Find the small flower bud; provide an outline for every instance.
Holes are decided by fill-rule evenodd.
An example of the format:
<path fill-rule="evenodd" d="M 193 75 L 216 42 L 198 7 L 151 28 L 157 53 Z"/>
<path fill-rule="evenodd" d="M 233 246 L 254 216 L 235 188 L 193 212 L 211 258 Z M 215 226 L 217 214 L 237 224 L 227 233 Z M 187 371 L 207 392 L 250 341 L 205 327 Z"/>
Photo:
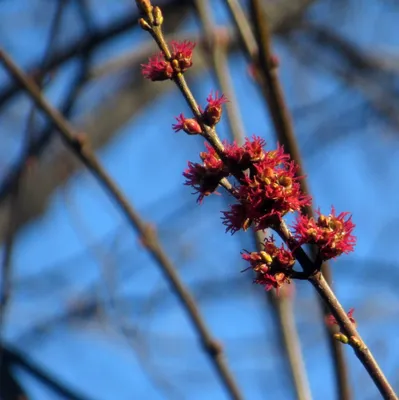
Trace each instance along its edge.
<path fill-rule="evenodd" d="M 212 93 L 207 98 L 208 105 L 203 113 L 203 119 L 206 125 L 213 127 L 220 121 L 222 114 L 222 105 L 228 101 L 226 97 L 223 95 L 219 97 L 217 91 L 214 97 Z"/>
<path fill-rule="evenodd" d="M 181 114 L 175 119 L 179 122 L 176 124 L 172 125 L 172 128 L 177 132 L 181 130 L 182 130 L 188 134 L 193 135 L 202 133 L 202 131 L 201 127 L 195 118 L 185 118 L 183 114 Z"/>
<path fill-rule="evenodd" d="M 194 119 L 186 119 L 184 122 L 183 130 L 187 133 L 190 134 L 199 134 L 203 131 L 202 130 L 198 122 Z"/>
<path fill-rule="evenodd" d="M 161 8 L 157 6 L 156 5 L 153 9 L 152 13 L 154 20 L 154 25 L 157 26 L 161 26 L 163 22 L 163 14 Z"/>
<path fill-rule="evenodd" d="M 148 23 L 144 18 L 140 18 L 139 20 L 139 24 L 142 29 L 146 31 L 151 31 L 152 29 L 150 25 Z"/>
<path fill-rule="evenodd" d="M 349 340 L 347 336 L 341 333 L 337 333 L 333 335 L 334 339 L 341 342 L 341 343 L 346 344 L 350 341 Z"/>
<path fill-rule="evenodd" d="M 151 0 L 136 0 L 137 7 L 146 15 L 148 16 L 151 12 L 153 8 L 152 3 L 151 5 Z"/>

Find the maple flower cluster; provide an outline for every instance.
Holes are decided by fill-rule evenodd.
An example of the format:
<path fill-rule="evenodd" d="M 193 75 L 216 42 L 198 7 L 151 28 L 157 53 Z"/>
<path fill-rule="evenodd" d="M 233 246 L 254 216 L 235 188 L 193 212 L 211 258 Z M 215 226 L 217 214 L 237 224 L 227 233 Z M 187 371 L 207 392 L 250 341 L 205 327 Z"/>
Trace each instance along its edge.
<path fill-rule="evenodd" d="M 201 124 L 204 124 L 210 127 L 214 127 L 220 120 L 222 115 L 222 107 L 224 103 L 228 102 L 228 99 L 222 93 L 221 97 L 217 91 L 214 93 L 211 92 L 207 99 L 207 105 L 204 111 L 201 107 L 199 107 L 200 113 L 200 118 L 185 118 L 183 113 L 176 117 L 177 124 L 171 125 L 175 132 L 182 130 L 188 134 L 192 135 L 195 134 L 201 134 L 202 132 Z"/>
<path fill-rule="evenodd" d="M 244 270 L 251 269 L 256 273 L 256 277 L 254 283 L 260 284 L 264 286 L 267 291 L 274 287 L 277 291 L 284 283 L 290 283 L 290 277 L 292 272 L 292 268 L 295 263 L 295 259 L 291 252 L 283 247 L 285 246 L 277 247 L 274 240 L 273 235 L 269 238 L 266 238 L 263 244 L 264 250 L 250 253 L 246 251 L 242 254 L 242 258 L 250 264 L 250 266 Z"/>
<path fill-rule="evenodd" d="M 227 231 L 233 234 L 240 230 L 246 230 L 251 227 L 257 230 L 273 229 L 279 232 L 283 222 L 283 217 L 290 213 L 297 213 L 298 217 L 293 227 L 293 235 L 289 244 L 290 249 L 276 245 L 273 237 L 265 239 L 263 246 L 264 250 L 257 252 L 244 252 L 241 257 L 250 264 L 246 269 L 251 269 L 257 274 L 254 282 L 263 285 L 267 291 L 272 288 L 279 289 L 284 283 L 289 283 L 294 274 L 295 252 L 300 246 L 307 244 L 316 245 L 319 250 L 318 259 L 327 260 L 352 251 L 355 243 L 355 238 L 352 234 L 354 227 L 348 212 L 336 215 L 334 207 L 329 215 L 324 215 L 318 212 L 318 218 L 311 218 L 303 214 L 304 207 L 311 206 L 312 198 L 301 191 L 299 168 L 279 144 L 275 150 L 265 150 L 266 142 L 260 137 L 255 136 L 246 139 L 244 144 L 240 146 L 235 143 L 223 142 L 223 150 L 216 151 L 210 144 L 205 143 L 206 151 L 200 153 L 201 163 L 188 162 L 188 167 L 183 174 L 186 179 L 185 185 L 193 187 L 198 195 L 197 202 L 202 203 L 205 197 L 217 192 L 221 181 L 236 201 L 227 211 L 223 211 L 222 219 Z M 170 51 L 162 52 L 149 59 L 148 63 L 142 65 L 142 72 L 145 78 L 155 81 L 174 79 L 191 67 L 195 43 L 188 41 L 178 42 L 172 41 Z M 175 132 L 183 131 L 191 135 L 199 134 L 206 136 L 204 131 L 207 127 L 214 128 L 221 119 L 224 105 L 228 100 L 223 94 L 211 92 L 207 99 L 207 106 L 203 109 L 198 106 L 199 113 L 188 119 L 181 113 L 172 127 Z M 162 13 L 147 0 L 138 0 L 139 4 L 153 26 L 161 25 L 162 21 Z M 146 20 L 141 22 L 143 29 L 152 29 Z M 232 178 L 234 182 L 227 185 L 225 180 Z"/>
<path fill-rule="evenodd" d="M 310 218 L 304 215 L 299 216 L 294 227 L 296 239 L 300 245 L 307 243 L 317 245 L 319 249 L 320 255 L 322 260 L 327 260 L 338 256 L 344 253 L 348 253 L 353 251 L 356 239 L 352 234 L 355 225 L 354 225 L 348 212 L 343 212 L 337 215 L 333 206 L 331 214 L 327 216 L 323 215 L 318 211 L 319 219 Z"/>
<path fill-rule="evenodd" d="M 148 63 L 141 65 L 144 77 L 152 81 L 160 81 L 172 79 L 179 73 L 183 73 L 193 65 L 192 56 L 195 43 L 188 41 L 179 42 L 175 41 L 171 41 L 171 56 L 167 60 L 163 52 L 162 52 L 150 58 Z"/>
<path fill-rule="evenodd" d="M 206 196 L 215 193 L 222 179 L 234 177 L 237 182 L 230 191 L 237 202 L 231 205 L 229 210 L 223 212 L 222 220 L 227 230 L 233 234 L 241 229 L 246 230 L 251 226 L 256 230 L 274 229 L 278 230 L 286 213 L 298 212 L 298 216 L 293 227 L 295 243 L 290 249 L 276 246 L 273 238 L 266 239 L 263 245 L 264 251 L 243 254 L 243 258 L 257 274 L 254 282 L 264 286 L 267 291 L 272 288 L 279 289 L 284 283 L 290 283 L 295 257 L 291 251 L 305 244 L 312 244 L 318 246 L 320 260 L 327 260 L 352 251 L 355 243 L 355 237 L 351 234 L 355 226 L 346 212 L 337 215 L 333 207 L 330 215 L 324 215 L 318 212 L 318 219 L 310 218 L 302 214 L 303 207 L 311 204 L 312 198 L 302 193 L 300 183 L 301 177 L 297 176 L 298 167 L 284 151 L 282 145 L 271 151 L 264 150 L 265 142 L 261 137 L 247 138 L 242 146 L 225 142 L 223 155 L 219 155 L 210 144 L 205 144 L 207 151 L 200 153 L 202 164 L 189 162 L 184 174 L 186 180 L 185 184 L 194 187 L 198 196 L 197 202 L 201 203 Z"/>

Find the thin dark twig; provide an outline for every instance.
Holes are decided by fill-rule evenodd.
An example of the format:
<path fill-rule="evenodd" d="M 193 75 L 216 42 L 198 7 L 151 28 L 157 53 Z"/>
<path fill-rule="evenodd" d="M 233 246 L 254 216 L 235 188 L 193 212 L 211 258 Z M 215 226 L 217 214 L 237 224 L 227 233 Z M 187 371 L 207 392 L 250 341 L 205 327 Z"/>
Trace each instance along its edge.
<path fill-rule="evenodd" d="M 337 321 L 343 332 L 349 334 L 348 342 L 354 349 L 360 360 L 379 389 L 384 398 L 390 400 L 396 400 L 397 398 L 392 388 L 376 362 L 368 350 L 364 352 L 359 356 L 359 351 L 367 349 L 363 341 L 353 325 L 348 315 L 347 315 L 327 283 L 326 286 L 321 285 L 316 288 L 319 292 L 325 291 L 321 296 Z M 222 161 L 229 165 L 228 157 L 224 150 L 224 145 L 220 140 L 215 129 L 207 126 L 204 122 L 197 103 L 182 73 L 178 72 L 172 78 L 178 87 L 198 122 L 201 128 L 201 134 L 211 145 Z M 313 276 L 321 276 L 324 280 L 323 275 L 319 271 L 321 268 L 321 262 L 317 256 L 314 262 L 309 258 L 305 252 L 293 238 L 284 221 L 281 221 L 279 226 L 274 225 L 273 228 L 281 237 L 291 250 L 303 269 L 303 274 L 308 274 L 308 278 L 311 282 Z M 141 26 L 151 34 L 167 61 L 171 58 L 169 49 L 162 32 L 162 18 L 160 9 L 154 8 L 147 2 L 137 0 L 137 5 L 142 8 L 143 14 L 147 17 L 140 20 Z M 272 66 L 270 59 L 266 59 L 265 67 Z M 254 2 L 255 7 L 254 14 L 256 14 L 257 8 L 261 4 Z M 152 12 L 157 13 L 156 19 Z M 235 172 L 231 171 L 232 175 L 236 176 Z M 258 24 L 263 24 L 259 20 Z"/>
<path fill-rule="evenodd" d="M 0 186 L 0 203 L 5 199 L 15 185 L 26 168 L 29 159 L 34 159 L 40 156 L 51 142 L 53 135 L 53 123 L 48 123 L 43 130 L 29 140 L 25 150 L 19 161 L 14 164 Z M 61 107 L 61 113 L 68 117 L 79 94 L 81 89 L 87 78 L 91 55 L 91 51 L 82 54 L 80 70 L 74 80 L 70 85 L 70 89 Z M 49 40 L 40 70 L 44 70 L 51 56 L 57 35 L 56 29 L 59 25 L 59 21 L 63 7 L 68 0 L 63 0 L 59 3 L 59 7 L 56 11 L 53 23 L 50 29 Z M 86 23 L 85 13 L 83 12 L 84 6 L 80 5 L 79 10 L 84 23 Z M 37 82 L 40 87 L 44 82 L 44 74 Z M 32 119 L 35 109 L 33 105 L 30 114 Z M 86 29 L 91 30 L 91 26 L 86 26 Z"/>
<path fill-rule="evenodd" d="M 17 220 L 19 213 L 19 206 L 20 182 L 27 165 L 27 160 L 29 157 L 29 149 L 33 134 L 32 129 L 34 122 L 34 107 L 32 107 L 28 116 L 27 120 L 25 144 L 22 153 L 20 167 L 13 181 L 10 186 L 10 192 L 9 205 L 10 209 L 7 230 L 5 238 L 4 255 L 2 262 L 2 277 L 0 293 L 0 342 L 2 338 L 6 310 L 11 296 L 11 285 L 12 263 L 13 252 L 15 236 L 17 224 Z M 49 29 L 49 37 L 42 63 L 42 65 L 45 65 L 54 47 L 65 5 L 67 0 L 61 0 L 58 4 Z M 0 371 L 3 366 L 3 360 L 1 350 L 0 353 Z M 44 82 L 38 82 L 40 86 Z"/>
<path fill-rule="evenodd" d="M 55 54 L 51 58 L 46 64 L 44 68 L 40 68 L 40 65 L 34 65 L 28 69 L 30 71 L 27 73 L 32 79 L 36 80 L 50 72 L 66 62 L 77 57 L 82 57 L 88 52 L 93 52 L 100 46 L 111 40 L 117 36 L 123 34 L 129 30 L 134 30 L 137 26 L 138 13 L 131 13 L 113 21 L 102 29 L 93 33 L 92 35 L 84 35 L 78 38 L 73 42 Z M 19 86 L 13 82 L 3 87 L 0 93 L 0 108 L 21 91 Z M 164 9 L 165 13 L 170 12 L 180 12 L 179 8 L 186 7 L 187 0 L 171 0 L 165 4 Z"/>
<path fill-rule="evenodd" d="M 0 345 L 0 350 L 3 352 L 5 360 L 9 363 L 13 365 L 17 366 L 28 372 L 37 379 L 53 390 L 54 393 L 67 399 L 74 400 L 89 400 L 89 398 L 72 390 L 65 386 L 54 378 L 49 375 L 45 370 L 37 366 L 30 360 L 26 356 L 22 355 L 16 350 L 9 347 L 1 347 Z"/>
<path fill-rule="evenodd" d="M 69 124 L 46 100 L 35 83 L 27 76 L 19 68 L 4 51 L 0 49 L 0 60 L 12 77 L 18 82 L 34 101 L 38 108 L 43 111 L 56 127 L 65 143 L 71 150 L 95 176 L 114 200 L 134 229 L 140 234 L 142 242 L 148 250 L 154 261 L 159 265 L 166 279 L 176 294 L 187 313 L 197 332 L 203 347 L 218 373 L 226 389 L 233 399 L 243 399 L 224 358 L 223 348 L 212 336 L 204 320 L 201 315 L 193 297 L 181 280 L 173 265 L 162 248 L 155 231 L 148 224 L 143 221 L 99 162 L 86 140 L 80 136 L 76 135 Z"/>
<path fill-rule="evenodd" d="M 384 399 L 389 400 L 399 400 L 381 369 L 350 319 L 335 295 L 322 273 L 302 248 L 298 246 L 286 224 L 282 222 L 279 228 L 276 230 L 279 235 L 293 250 L 294 255 L 302 266 L 305 272 L 313 270 L 308 278 L 309 282 L 313 285 L 321 298 L 325 303 L 339 325 L 342 332 L 348 339 L 348 343 L 354 350 L 357 357 L 363 365 Z"/>
<path fill-rule="evenodd" d="M 290 371 L 297 398 L 300 400 L 312 399 L 307 377 L 298 334 L 296 328 L 290 297 L 281 295 L 277 296 L 274 290 L 265 292 L 266 299 L 270 304 L 277 323 L 278 334 L 283 350 L 287 357 Z M 244 142 L 244 130 L 237 105 L 237 101 L 234 97 L 234 91 L 228 70 L 226 49 L 222 42 L 220 44 L 215 33 L 215 28 L 211 16 L 211 10 L 207 1 L 203 0 L 195 0 L 195 6 L 204 31 L 205 38 L 206 54 L 211 56 L 210 57 L 216 78 L 220 85 L 222 92 L 228 97 L 229 102 L 226 106 L 228 121 L 232 138 L 241 146 Z M 259 252 L 263 250 L 263 243 L 266 235 L 264 232 L 252 230 L 254 241 Z"/>
<path fill-rule="evenodd" d="M 160 395 L 166 398 L 172 398 L 177 399 L 183 397 L 178 392 L 176 387 L 164 377 L 162 373 L 152 366 L 149 359 L 150 355 L 146 352 L 142 342 L 149 338 L 144 335 L 140 335 L 139 320 L 133 333 L 129 333 L 125 321 L 118 308 L 114 297 L 115 283 L 115 278 L 113 275 L 117 268 L 117 264 L 114 252 L 110 249 L 106 251 L 103 244 L 91 244 L 95 243 L 89 228 L 85 223 L 71 195 L 70 197 L 67 191 L 63 189 L 64 201 L 71 217 L 71 222 L 74 226 L 76 232 L 82 243 L 85 243 L 90 255 L 99 267 L 99 272 L 104 285 L 106 300 L 103 301 L 103 307 L 96 307 L 102 310 L 101 316 L 105 324 L 109 322 L 121 336 L 123 340 L 134 352 L 143 370 L 153 384 L 154 388 L 159 391 Z M 107 300 L 109 305 L 108 310 L 105 310 L 105 303 Z M 174 396 L 166 394 L 172 392 Z"/>
<path fill-rule="evenodd" d="M 272 60 L 273 56 L 270 33 L 260 1 L 252 0 L 251 5 L 256 38 L 253 33 L 246 17 L 237 0 L 226 0 L 227 5 L 235 24 L 248 57 L 258 70 L 258 80 L 272 118 L 273 124 L 279 141 L 299 167 L 298 175 L 304 176 L 301 157 L 296 139 L 290 114 L 284 98 L 283 90 L 279 81 L 277 69 Z M 347 367 L 342 346 L 333 339 L 329 328 L 325 326 L 334 364 L 339 396 L 340 400 L 350 400 L 352 396 L 348 376 Z M 331 283 L 331 273 L 328 264 L 324 262 L 322 269 L 327 281 Z M 301 180 L 301 188 L 304 194 L 308 194 L 309 190 L 306 179 Z M 324 303 L 320 302 L 324 316 L 330 312 Z M 314 214 L 311 207 L 307 207 L 304 211 L 310 216 Z M 315 249 L 311 248 L 314 256 Z"/>

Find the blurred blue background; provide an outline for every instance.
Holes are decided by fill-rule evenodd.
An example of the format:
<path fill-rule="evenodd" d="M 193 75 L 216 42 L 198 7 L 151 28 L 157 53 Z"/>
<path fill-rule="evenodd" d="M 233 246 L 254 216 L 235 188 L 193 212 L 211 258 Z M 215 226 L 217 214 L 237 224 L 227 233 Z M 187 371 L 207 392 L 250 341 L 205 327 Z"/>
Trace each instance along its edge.
<path fill-rule="evenodd" d="M 209 197 L 199 207 L 181 175 L 189 160 L 198 161 L 204 140 L 172 131 L 173 118 L 182 112 L 189 114 L 186 104 L 171 82 L 151 83 L 140 77 L 140 66 L 156 49 L 148 34 L 135 27 L 136 7 L 132 0 L 65 1 L 61 8 L 56 0 L 3 0 L 0 4 L 0 45 L 27 71 L 34 72 L 43 67 L 43 57 L 58 59 L 44 81 L 46 97 L 66 114 L 79 130 L 87 132 L 104 166 L 145 220 L 154 224 L 165 249 L 194 296 L 213 334 L 223 343 L 229 365 L 247 399 L 296 399 L 271 310 L 265 302 L 263 288 L 252 285 L 250 273 L 240 274 L 244 266 L 239 251 L 254 248 L 250 233 L 225 235 L 219 212 L 227 207 L 226 195 Z M 7 236 L 7 221 L 13 209 L 17 215 L 11 262 L 11 296 L 4 316 L 1 339 L 4 346 L 26 357 L 65 386 L 89 399 L 223 399 L 228 398 L 176 297 L 165 282 L 160 271 L 112 201 L 97 182 L 63 147 L 55 131 L 51 133 L 51 141 L 40 155 L 30 158 L 17 195 L 3 194 L 0 206 L 0 231 L 2 243 Z M 300 15 L 280 26 L 273 45 L 280 60 L 280 74 L 296 131 L 315 206 L 327 213 L 333 203 L 338 211 L 351 211 L 356 227 L 356 252 L 332 262 L 334 288 L 346 310 L 354 306 L 359 330 L 397 391 L 399 387 L 398 363 L 399 351 L 398 238 L 397 234 L 399 194 L 398 29 L 399 8 L 395 1 L 359 0 L 318 0 L 305 2 Z M 319 308 L 312 288 L 305 282 L 295 283 L 293 306 L 313 399 L 335 399 L 334 375 Z M 0 67 L 0 182 L 4 183 L 21 158 L 28 139 L 35 140 L 46 130 L 47 122 L 38 112 L 27 122 L 33 105 L 20 90 L 5 96 L 14 83 Z M 248 74 L 248 64 L 242 52 L 233 46 L 229 54 L 229 69 L 246 134 L 264 136 L 270 149 L 277 145 L 273 129 L 256 85 Z M 201 30 L 189 2 L 179 1 L 167 9 L 166 29 L 173 38 L 201 37 Z M 195 66 L 186 76 L 199 103 L 203 105 L 210 91 L 218 89 L 199 45 L 194 57 Z M 355 399 L 379 399 L 378 392 L 350 348 L 345 349 Z M 15 375 L 32 400 L 62 398 L 17 365 L 13 367 Z M 223 1 L 211 1 L 213 17 L 218 26 L 232 26 Z M 222 139 L 231 137 L 225 118 L 217 127 Z M 120 24 L 120 32 L 110 34 L 110 27 Z M 265 7 L 278 6 L 279 2 L 265 1 Z M 50 28 L 58 12 L 59 20 L 55 29 Z M 72 48 L 69 58 L 58 57 Z M 100 41 L 102 33 L 111 36 Z"/>

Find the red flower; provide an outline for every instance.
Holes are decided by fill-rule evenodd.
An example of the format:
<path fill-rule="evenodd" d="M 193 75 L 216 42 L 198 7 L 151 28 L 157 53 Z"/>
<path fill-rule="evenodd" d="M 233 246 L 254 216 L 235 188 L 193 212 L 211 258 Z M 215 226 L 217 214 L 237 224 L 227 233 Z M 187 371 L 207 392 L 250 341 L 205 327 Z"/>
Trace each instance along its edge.
<path fill-rule="evenodd" d="M 295 259 L 290 251 L 284 248 L 284 244 L 277 248 L 273 237 L 265 239 L 263 246 L 264 251 L 250 253 L 246 252 L 241 255 L 243 259 L 250 263 L 250 266 L 246 270 L 250 268 L 257 273 L 257 276 L 253 283 L 264 285 L 266 290 L 269 290 L 274 287 L 278 290 L 284 283 L 290 283 L 290 277 L 293 265 L 295 264 Z"/>
<path fill-rule="evenodd" d="M 265 155 L 264 147 L 266 144 L 265 140 L 260 137 L 253 135 L 252 140 L 249 137 L 245 138 L 245 143 L 243 147 L 245 151 L 248 155 L 252 163 L 253 162 L 258 162 L 264 159 Z"/>
<path fill-rule="evenodd" d="M 222 114 L 222 105 L 229 100 L 222 94 L 219 98 L 219 94 L 216 90 L 214 97 L 212 93 L 206 98 L 208 103 L 206 108 L 202 115 L 205 124 L 212 127 L 216 125 L 220 121 Z"/>
<path fill-rule="evenodd" d="M 186 119 L 183 114 L 181 114 L 175 119 L 179 122 L 177 124 L 173 124 L 172 127 L 175 132 L 177 132 L 181 130 L 183 130 L 188 134 L 199 134 L 203 131 L 202 130 L 199 124 L 196 119 L 192 118 Z"/>
<path fill-rule="evenodd" d="M 334 325 L 338 325 L 338 323 L 335 317 L 331 314 L 326 317 L 326 323 L 331 326 Z M 347 315 L 349 318 L 352 324 L 356 327 L 356 321 L 353 317 L 353 314 L 355 310 L 356 309 L 352 308 L 348 311 Z"/>
<path fill-rule="evenodd" d="M 141 66 L 144 77 L 153 81 L 161 81 L 173 78 L 174 71 L 170 62 L 165 60 L 164 56 L 161 52 L 160 54 L 150 58 L 148 64 L 142 64 Z"/>
<path fill-rule="evenodd" d="M 243 146 L 239 146 L 234 142 L 231 144 L 225 144 L 225 153 L 230 162 L 231 167 L 240 171 L 243 171 L 251 167 L 253 163 L 261 161 L 265 157 L 265 153 L 263 147 L 265 144 L 265 140 L 259 137 L 253 136 L 252 140 L 247 137 Z"/>
<path fill-rule="evenodd" d="M 240 204 L 234 204 L 230 206 L 230 211 L 223 211 L 223 218 L 222 216 L 223 223 L 226 227 L 226 232 L 232 231 L 230 232 L 233 234 L 241 229 L 245 231 L 251 226 L 252 220 L 248 217 L 248 213 L 247 209 L 244 205 Z"/>
<path fill-rule="evenodd" d="M 205 147 L 207 148 L 208 152 L 202 152 L 200 153 L 200 157 L 207 168 L 220 169 L 224 168 L 223 167 L 223 163 L 219 156 L 211 145 L 206 142 L 205 143 Z"/>
<path fill-rule="evenodd" d="M 246 218 L 254 221 L 256 230 L 262 230 L 279 223 L 282 217 L 289 212 L 299 211 L 304 206 L 310 204 L 311 198 L 302 194 L 300 188 L 299 179 L 296 175 L 297 167 L 294 162 L 284 162 L 285 156 L 276 151 L 271 155 L 266 152 L 263 160 L 256 164 L 254 164 L 255 172 L 252 176 L 246 176 L 238 189 L 239 199 L 240 203 L 245 206 L 246 214 Z M 229 222 L 228 219 L 234 216 L 233 213 L 225 213 L 225 224 L 228 228 L 235 225 Z M 233 233 L 238 229 L 230 229 Z M 275 164 L 282 160 L 282 164 Z"/>
<path fill-rule="evenodd" d="M 220 180 L 229 175 L 229 173 L 222 162 L 214 149 L 209 144 L 205 143 L 208 152 L 201 152 L 200 156 L 203 161 L 203 165 L 196 163 L 188 162 L 189 167 L 183 174 L 187 179 L 185 185 L 193 186 L 196 191 L 199 195 L 197 202 L 201 203 L 204 197 L 209 195 L 215 192 L 219 184 Z"/>
<path fill-rule="evenodd" d="M 182 73 L 192 66 L 192 58 L 193 50 L 196 44 L 189 41 L 178 42 L 176 41 L 171 41 L 172 52 L 171 57 L 174 61 L 172 62 L 176 72 L 180 72 Z"/>
<path fill-rule="evenodd" d="M 301 215 L 298 218 L 294 226 L 295 236 L 300 245 L 306 243 L 318 245 L 321 258 L 325 260 L 337 257 L 343 253 L 347 253 L 352 252 L 357 238 L 351 234 L 355 226 L 351 220 L 351 215 L 348 219 L 349 212 L 343 212 L 336 216 L 334 207 L 332 207 L 331 214 L 327 216 L 323 215 L 318 211 L 319 216 L 317 220 Z"/>
<path fill-rule="evenodd" d="M 165 56 L 162 52 L 155 56 L 150 58 L 148 63 L 141 65 L 144 77 L 153 81 L 160 81 L 174 78 L 176 73 L 182 73 L 192 66 L 192 55 L 195 45 L 196 44 L 188 41 L 180 42 L 172 41 L 171 43 L 172 51 L 170 60 L 165 60 Z"/>
<path fill-rule="evenodd" d="M 284 279 L 280 280 L 283 276 L 284 275 L 278 276 L 268 274 L 264 274 L 257 277 L 259 278 L 254 279 L 253 283 L 259 284 L 265 287 L 265 290 L 268 291 L 274 288 L 278 291 L 279 287 L 284 283 Z"/>

